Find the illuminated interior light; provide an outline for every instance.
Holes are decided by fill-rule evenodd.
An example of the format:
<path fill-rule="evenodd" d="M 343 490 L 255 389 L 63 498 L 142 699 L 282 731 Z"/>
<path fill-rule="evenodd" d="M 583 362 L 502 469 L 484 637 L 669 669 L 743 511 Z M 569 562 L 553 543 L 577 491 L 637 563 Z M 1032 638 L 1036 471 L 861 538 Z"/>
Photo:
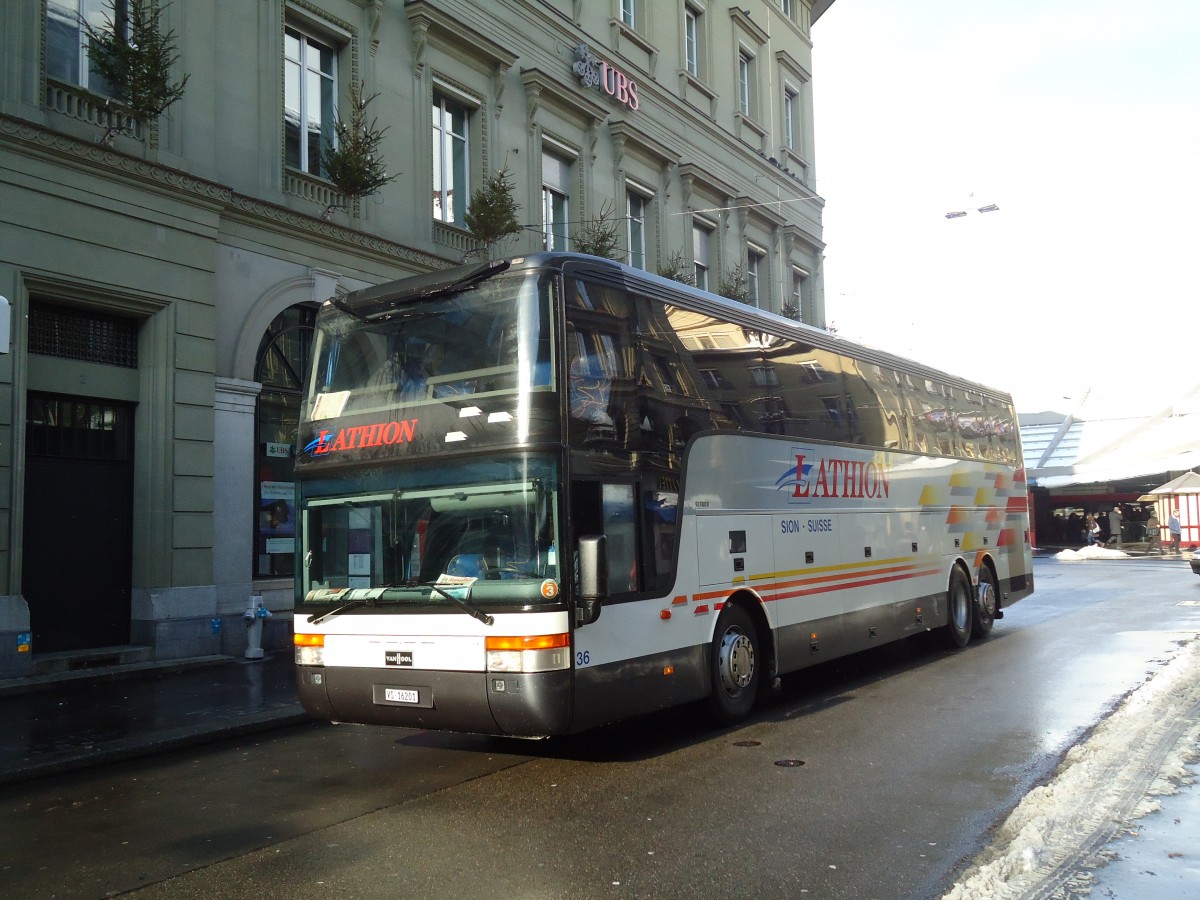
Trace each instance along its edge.
<path fill-rule="evenodd" d="M 467 440 L 467 433 L 460 431 L 448 432 L 443 440 L 447 443 L 454 442 L 459 442 Z"/>
<path fill-rule="evenodd" d="M 469 406 L 460 409 L 459 416 L 461 418 L 468 418 L 478 416 L 482 414 L 482 410 L 478 407 L 474 406 Z"/>
<path fill-rule="evenodd" d="M 499 412 L 493 412 L 488 414 L 488 423 L 499 423 L 512 421 L 513 417 L 512 414 L 506 411 L 501 411 Z"/>

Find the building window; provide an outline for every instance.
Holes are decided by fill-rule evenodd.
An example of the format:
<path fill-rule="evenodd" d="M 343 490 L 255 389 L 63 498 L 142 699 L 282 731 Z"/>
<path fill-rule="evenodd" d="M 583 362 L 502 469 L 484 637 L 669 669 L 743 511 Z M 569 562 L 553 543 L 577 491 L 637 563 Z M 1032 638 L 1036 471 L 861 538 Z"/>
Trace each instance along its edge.
<path fill-rule="evenodd" d="M 285 31 L 284 89 L 285 165 L 315 176 L 322 176 L 321 153 L 323 145 L 333 141 L 335 119 L 334 100 L 336 93 L 336 56 L 333 47 L 289 26 Z"/>
<path fill-rule="evenodd" d="M 636 0 L 621 0 L 620 5 L 620 17 L 623 24 L 632 29 L 636 29 Z"/>
<path fill-rule="evenodd" d="M 747 117 L 751 116 L 752 109 L 751 105 L 752 97 L 752 66 L 753 60 L 751 56 L 744 51 L 739 53 L 738 70 L 738 95 L 739 111 Z"/>
<path fill-rule="evenodd" d="M 46 76 L 60 81 L 81 86 L 95 93 L 112 96 L 116 93 L 111 85 L 106 84 L 89 60 L 88 49 L 89 43 L 86 24 L 97 30 L 105 30 L 111 20 L 118 29 L 128 29 L 128 0 L 46 0 Z"/>
<path fill-rule="evenodd" d="M 445 96 L 435 93 L 432 107 L 433 219 L 448 223 L 462 223 L 469 194 L 469 147 L 468 142 L 470 111 L 464 106 Z"/>
<path fill-rule="evenodd" d="M 645 251 L 645 227 L 646 199 L 639 194 L 631 191 L 627 193 L 627 225 L 628 259 L 629 265 L 644 270 L 646 266 Z"/>
<path fill-rule="evenodd" d="M 780 8 L 784 16 L 790 19 L 794 16 L 793 4 L 792 0 L 780 0 Z"/>
<path fill-rule="evenodd" d="M 783 102 L 783 114 L 784 144 L 790 150 L 796 150 L 798 137 L 796 129 L 797 123 L 797 92 L 789 88 L 785 88 Z"/>
<path fill-rule="evenodd" d="M 778 387 L 780 383 L 778 374 L 774 366 L 770 365 L 766 366 L 750 366 L 749 369 L 754 385 L 761 388 L 766 387 Z"/>
<path fill-rule="evenodd" d="M 699 78 L 700 74 L 700 12 L 689 7 L 685 7 L 684 33 L 685 39 L 685 58 L 686 70 L 692 77 Z"/>
<path fill-rule="evenodd" d="M 808 274 L 798 269 L 793 269 L 791 303 L 794 308 L 796 318 L 802 321 L 806 310 L 806 297 L 808 289 Z"/>
<path fill-rule="evenodd" d="M 544 249 L 551 251 L 562 251 L 568 249 L 570 161 L 545 151 L 542 156 L 543 200 L 543 219 Z"/>
<path fill-rule="evenodd" d="M 261 339 L 254 377 L 262 386 L 256 406 L 255 469 L 255 577 L 289 576 L 293 574 L 295 522 L 293 467 L 304 376 L 308 368 L 316 310 L 307 306 L 293 306 L 277 316 Z"/>
<path fill-rule="evenodd" d="M 712 236 L 712 230 L 700 224 L 693 224 L 692 234 L 693 238 L 693 253 L 695 282 L 697 287 L 703 290 L 710 290 L 710 274 L 711 263 L 710 248 Z"/>
<path fill-rule="evenodd" d="M 763 258 L 763 254 L 750 250 L 747 254 L 747 267 L 746 272 L 749 301 L 753 306 L 761 306 L 760 285 L 760 274 Z"/>

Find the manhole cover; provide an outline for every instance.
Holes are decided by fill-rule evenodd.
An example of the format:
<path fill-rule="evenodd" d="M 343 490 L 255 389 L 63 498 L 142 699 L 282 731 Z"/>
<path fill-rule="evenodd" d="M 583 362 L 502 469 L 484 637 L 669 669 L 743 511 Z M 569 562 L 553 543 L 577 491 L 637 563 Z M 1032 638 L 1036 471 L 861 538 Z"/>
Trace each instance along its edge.
<path fill-rule="evenodd" d="M 775 765 L 779 767 L 799 767 L 805 764 L 803 760 L 795 759 L 782 759 L 776 761 Z"/>
<path fill-rule="evenodd" d="M 741 747 L 756 747 L 761 745 L 761 742 L 754 740 L 743 740 L 734 742 L 734 746 Z"/>

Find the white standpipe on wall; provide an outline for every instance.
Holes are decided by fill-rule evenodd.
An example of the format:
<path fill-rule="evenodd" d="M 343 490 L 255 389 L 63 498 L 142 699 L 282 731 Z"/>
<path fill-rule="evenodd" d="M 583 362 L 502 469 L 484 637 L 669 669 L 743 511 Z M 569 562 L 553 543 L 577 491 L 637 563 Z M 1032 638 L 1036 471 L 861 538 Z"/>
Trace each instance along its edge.
<path fill-rule="evenodd" d="M 271 612 L 263 605 L 263 601 L 260 595 L 251 596 L 251 603 L 244 613 L 244 618 L 247 628 L 247 636 L 248 644 L 244 655 L 248 659 L 264 659 L 264 651 L 262 647 L 262 634 L 265 621 L 271 617 Z"/>

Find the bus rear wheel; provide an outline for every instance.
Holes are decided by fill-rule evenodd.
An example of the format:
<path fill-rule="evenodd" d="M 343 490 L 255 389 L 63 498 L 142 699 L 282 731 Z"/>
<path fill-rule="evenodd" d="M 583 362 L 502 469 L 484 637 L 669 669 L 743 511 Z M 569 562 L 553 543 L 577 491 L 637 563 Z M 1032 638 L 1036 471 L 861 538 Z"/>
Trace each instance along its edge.
<path fill-rule="evenodd" d="M 719 617 L 711 648 L 710 677 L 711 682 L 710 705 L 714 717 L 722 724 L 733 724 L 746 718 L 754 706 L 760 678 L 759 640 L 757 630 L 749 614 L 740 606 L 728 605 Z"/>
<path fill-rule="evenodd" d="M 989 565 L 985 564 L 980 568 L 972 620 L 971 634 L 973 638 L 981 638 L 986 636 L 991 632 L 995 620 L 999 595 L 995 576 Z"/>
<path fill-rule="evenodd" d="M 968 643 L 972 634 L 973 605 L 970 582 L 964 571 L 956 566 L 952 571 L 949 580 L 946 598 L 947 604 L 948 620 L 942 631 L 946 644 L 952 648 L 964 648 Z"/>

